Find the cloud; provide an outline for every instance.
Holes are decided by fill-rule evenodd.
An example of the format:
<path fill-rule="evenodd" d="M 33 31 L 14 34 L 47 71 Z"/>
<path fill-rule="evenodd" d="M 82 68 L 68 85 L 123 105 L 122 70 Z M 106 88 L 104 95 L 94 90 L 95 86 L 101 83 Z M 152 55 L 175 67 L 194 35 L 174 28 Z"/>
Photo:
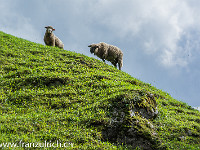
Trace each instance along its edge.
<path fill-rule="evenodd" d="M 138 41 L 131 41 L 135 44 L 140 44 L 135 47 L 139 47 L 147 54 L 156 56 L 156 60 L 166 67 L 186 67 L 189 63 L 186 57 L 188 50 L 188 48 L 192 54 L 192 50 L 189 46 L 187 48 L 180 44 L 180 41 L 184 38 L 189 38 L 190 28 L 196 26 L 196 20 L 194 17 L 195 15 L 191 7 L 186 0 L 173 0 L 175 1 L 161 0 L 163 1 L 155 0 L 148 1 L 142 0 L 136 0 L 132 1 L 128 0 L 118 0 L 117 2 L 113 0 L 105 1 L 107 0 L 102 0 L 93 5 L 90 11 L 93 12 L 93 18 L 94 20 L 110 29 L 115 36 L 122 39 L 128 37 Z M 187 41 L 192 41 L 189 39 L 187 39 Z"/>
<path fill-rule="evenodd" d="M 196 109 L 200 111 L 200 106 L 198 107 L 194 107 L 194 109 Z"/>
<path fill-rule="evenodd" d="M 189 65 L 196 53 L 198 53 L 197 49 L 200 47 L 197 40 L 198 33 L 195 37 L 190 35 L 194 32 L 200 33 L 200 30 L 197 30 L 200 25 L 197 20 L 200 20 L 199 13 L 199 7 L 194 3 L 198 0 L 192 0 L 188 2 L 187 0 L 174 0 L 169 2 L 168 0 L 153 0 L 149 1 L 143 0 L 97 0 L 93 1 L 85 0 L 76 1 L 70 0 L 66 1 L 62 0 L 58 0 L 56 3 L 52 0 L 47 3 L 37 0 L 28 3 L 24 0 L 17 0 L 14 2 L 10 0 L 5 0 L 0 7 L 0 13 L 1 23 L 0 30 L 22 37 L 35 42 L 43 43 L 42 26 L 51 24 L 56 26 L 56 32 L 66 44 L 69 49 L 83 49 L 83 47 L 91 42 L 98 42 L 102 41 L 117 45 L 121 42 L 121 47 L 129 52 L 129 55 L 133 54 L 133 51 L 139 51 L 154 58 L 155 61 L 163 66 L 168 68 L 179 67 L 183 68 Z M 22 9 L 19 8 L 23 3 L 26 7 Z M 32 7 L 30 12 L 31 5 Z"/>
<path fill-rule="evenodd" d="M 26 17 L 25 17 L 17 12 L 18 11 L 12 11 L 15 10 L 15 5 L 16 7 L 17 3 L 18 2 L 14 1 L 7 0 L 2 3 L 1 2 L 0 11 L 0 19 L 1 21 L 0 30 L 5 32 L 22 38 L 27 39 L 31 41 L 37 42 L 41 41 L 41 38 L 39 32 L 35 28 L 33 24 L 32 26 L 31 19 Z"/>

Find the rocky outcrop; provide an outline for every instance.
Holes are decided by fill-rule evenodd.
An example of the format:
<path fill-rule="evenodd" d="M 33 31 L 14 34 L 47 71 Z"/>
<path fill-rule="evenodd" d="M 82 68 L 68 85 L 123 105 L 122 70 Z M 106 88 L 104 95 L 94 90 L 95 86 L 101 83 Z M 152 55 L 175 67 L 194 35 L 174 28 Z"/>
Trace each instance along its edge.
<path fill-rule="evenodd" d="M 157 137 L 157 134 L 151 121 L 153 119 L 158 115 L 157 104 L 153 94 L 143 91 L 138 91 L 140 90 L 132 92 L 134 93 L 133 95 L 129 94 L 125 94 L 115 97 L 117 98 L 111 99 L 108 109 L 110 117 L 110 121 L 106 126 L 102 132 L 102 133 L 104 140 L 121 145 L 124 144 L 131 148 L 137 148 L 137 147 L 145 150 L 158 149 L 158 147 L 154 145 L 159 145 Z"/>

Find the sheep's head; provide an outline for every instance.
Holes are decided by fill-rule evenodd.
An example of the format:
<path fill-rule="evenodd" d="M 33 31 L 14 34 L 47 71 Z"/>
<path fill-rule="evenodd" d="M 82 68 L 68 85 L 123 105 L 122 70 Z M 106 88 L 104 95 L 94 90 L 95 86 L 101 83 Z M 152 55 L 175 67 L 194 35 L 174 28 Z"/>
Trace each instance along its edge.
<path fill-rule="evenodd" d="M 94 44 L 92 44 L 87 47 L 90 47 L 90 52 L 96 54 L 98 50 L 99 46 L 100 45 Z"/>
<path fill-rule="evenodd" d="M 46 31 L 49 35 L 50 34 L 54 31 L 56 30 L 51 26 L 46 26 L 45 29 L 46 27 Z"/>

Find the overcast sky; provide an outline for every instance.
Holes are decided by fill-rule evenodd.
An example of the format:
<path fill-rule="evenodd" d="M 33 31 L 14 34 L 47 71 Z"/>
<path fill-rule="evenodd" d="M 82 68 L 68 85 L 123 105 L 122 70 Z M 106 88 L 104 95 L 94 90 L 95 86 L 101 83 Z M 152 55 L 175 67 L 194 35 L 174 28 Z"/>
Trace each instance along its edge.
<path fill-rule="evenodd" d="M 124 65 L 122 70 L 143 81 L 149 83 L 158 88 L 169 93 L 173 97 L 194 107 L 200 106 L 200 0 L 108 0 L 20 0 L 0 0 L 0 30 L 7 33 L 38 43 L 44 44 L 43 39 L 45 31 L 44 26 L 51 25 L 56 29 L 54 33 L 64 42 L 65 48 L 67 50 L 73 51 L 84 54 L 88 56 L 98 58 L 90 54 L 88 45 L 92 43 L 104 42 L 120 47 L 124 53 Z"/>

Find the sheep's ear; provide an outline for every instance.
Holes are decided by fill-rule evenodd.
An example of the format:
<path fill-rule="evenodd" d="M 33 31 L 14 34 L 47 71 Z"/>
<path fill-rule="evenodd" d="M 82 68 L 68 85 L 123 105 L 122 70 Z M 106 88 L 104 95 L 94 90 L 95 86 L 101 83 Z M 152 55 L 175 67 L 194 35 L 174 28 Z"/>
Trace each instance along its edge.
<path fill-rule="evenodd" d="M 87 46 L 90 47 L 92 47 L 92 45 Z"/>
<path fill-rule="evenodd" d="M 49 27 L 44 27 L 47 28 Z"/>
<path fill-rule="evenodd" d="M 54 27 L 52 30 L 55 31 Z"/>

